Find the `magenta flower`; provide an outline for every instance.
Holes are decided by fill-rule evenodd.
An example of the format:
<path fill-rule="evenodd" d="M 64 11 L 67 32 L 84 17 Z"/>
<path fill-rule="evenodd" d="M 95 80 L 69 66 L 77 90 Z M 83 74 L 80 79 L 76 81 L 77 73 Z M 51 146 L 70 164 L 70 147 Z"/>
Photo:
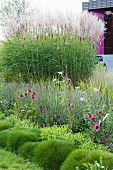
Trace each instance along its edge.
<path fill-rule="evenodd" d="M 98 117 L 94 117 L 96 116 L 92 117 L 91 116 L 90 121 L 97 121 L 98 119 Z"/>
<path fill-rule="evenodd" d="M 97 118 L 94 114 L 90 114 L 86 115 L 87 117 L 87 119 L 88 117 L 90 121 L 97 121 L 98 120 L 98 116 Z"/>
<path fill-rule="evenodd" d="M 73 109 L 70 107 L 66 109 L 69 111 L 71 111 Z"/>
<path fill-rule="evenodd" d="M 71 103 L 67 105 L 69 105 L 69 107 L 73 107 L 73 105 Z"/>
<path fill-rule="evenodd" d="M 97 121 L 98 119 L 98 117 L 94 117 L 93 120 L 93 121 Z"/>
<path fill-rule="evenodd" d="M 17 97 L 19 98 L 24 98 L 25 96 L 26 95 L 22 94 Z"/>
<path fill-rule="evenodd" d="M 75 106 L 70 103 L 66 105 L 68 106 L 67 110 L 70 111 L 74 108 L 74 107 Z"/>
<path fill-rule="evenodd" d="M 98 114 L 103 114 L 103 112 L 99 111 L 98 110 Z"/>
<path fill-rule="evenodd" d="M 32 93 L 32 90 L 30 89 L 28 89 L 28 92 Z"/>
<path fill-rule="evenodd" d="M 39 100 L 38 99 L 38 92 L 32 92 L 32 94 L 31 98 L 35 101 Z"/>
<path fill-rule="evenodd" d="M 94 114 L 89 114 L 89 119 L 91 122 L 94 118 L 95 117 Z"/>
<path fill-rule="evenodd" d="M 87 118 L 91 118 L 94 117 L 94 114 L 87 114 L 87 116 L 86 114 Z"/>
<path fill-rule="evenodd" d="M 100 124 L 98 123 L 96 123 L 93 127 L 96 132 L 98 132 L 100 129 Z"/>

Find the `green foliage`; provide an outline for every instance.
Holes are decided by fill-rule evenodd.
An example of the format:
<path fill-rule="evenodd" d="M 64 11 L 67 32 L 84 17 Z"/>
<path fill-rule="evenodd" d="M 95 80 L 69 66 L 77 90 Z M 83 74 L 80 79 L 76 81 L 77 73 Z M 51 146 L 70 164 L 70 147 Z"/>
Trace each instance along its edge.
<path fill-rule="evenodd" d="M 34 153 L 34 149 L 37 145 L 38 146 L 39 143 L 35 142 L 26 142 L 26 143 L 19 147 L 18 152 L 19 155 L 23 157 L 23 158 L 31 161 L 33 159 Z"/>
<path fill-rule="evenodd" d="M 96 86 L 92 83 L 88 84 L 89 83 L 82 82 L 79 87 L 73 87 L 72 85 L 68 84 L 63 80 L 56 79 L 56 81 L 51 81 L 45 82 L 42 80 L 36 83 L 35 84 L 31 82 L 27 84 L 23 82 L 19 84 L 15 83 L 6 83 L 4 80 L 0 82 L 0 98 L 0 108 L 4 115 L 7 116 L 7 120 L 13 125 L 17 127 L 22 127 L 31 128 L 37 126 L 44 127 L 48 127 L 54 125 L 61 125 L 68 124 L 69 127 L 74 133 L 83 132 L 87 133 L 93 140 L 93 141 L 97 143 L 110 144 L 107 142 L 112 141 L 113 135 L 112 137 L 113 126 L 112 128 L 113 121 L 112 117 L 113 104 L 112 95 L 107 87 L 107 85 L 102 88 Z M 58 135 L 61 133 L 56 130 L 57 129 L 51 128 L 43 129 L 41 134 L 42 134 L 41 138 L 45 140 L 50 138 L 51 139 L 65 139 L 73 141 L 73 135 L 70 135 L 70 131 L 65 133 L 66 134 Z M 32 99 L 32 93 L 28 93 L 28 89 L 30 89 L 38 94 L 36 101 Z M 93 128 L 96 123 L 100 124 L 100 128 L 98 132 Z M 91 146 L 93 145 L 89 141 L 83 144 L 83 148 L 87 148 L 88 145 Z M 97 119 L 96 121 L 92 120 L 87 116 L 93 114 Z M 22 98 L 17 98 L 22 94 L 24 94 L 27 93 L 27 96 Z M 51 133 L 48 133 L 50 129 Z M 69 106 L 72 105 L 72 108 Z"/>
<path fill-rule="evenodd" d="M 39 166 L 44 167 L 45 170 L 59 170 L 60 167 L 63 162 L 72 150 L 76 149 L 76 146 L 71 142 L 66 142 L 59 140 L 51 140 L 49 141 L 41 142 L 38 146 L 34 148 L 34 156 L 33 160 L 34 162 L 39 164 Z"/>
<path fill-rule="evenodd" d="M 18 81 L 20 80 L 29 81 L 31 78 L 34 82 L 35 79 L 48 78 L 48 77 L 53 78 L 54 74 L 55 76 L 58 71 L 63 71 L 64 73 L 69 75 L 73 82 L 75 82 L 75 80 L 78 80 L 86 78 L 90 75 L 95 65 L 95 51 L 88 41 L 84 40 L 85 41 L 80 41 L 78 38 L 71 34 L 66 34 L 65 37 L 61 34 L 54 34 L 46 36 L 47 35 L 43 34 L 37 37 L 33 37 L 29 35 L 14 37 L 11 39 L 3 43 L 3 44 L 0 55 L 0 66 L 2 73 L 2 74 L 6 80 L 11 81 L 9 80 L 14 80 Z"/>
<path fill-rule="evenodd" d="M 16 92 L 17 94 L 16 84 L 12 83 L 6 83 L 6 82 L 1 76 L 0 81 L 0 112 L 1 112 L 6 116 L 10 115 L 14 113 L 13 109 L 13 105 L 15 100 Z"/>
<path fill-rule="evenodd" d="M 7 142 L 8 136 L 10 132 L 10 129 L 6 129 L 8 130 L 4 130 L 0 132 L 0 147 L 5 148 L 7 146 Z"/>
<path fill-rule="evenodd" d="M 0 113 L 0 120 L 4 120 L 5 118 L 4 114 L 1 112 Z"/>
<path fill-rule="evenodd" d="M 36 165 L 32 163 L 27 161 L 27 162 L 21 158 L 18 157 L 14 154 L 10 152 L 0 149 L 0 169 L 3 170 L 7 169 L 10 170 L 17 170 L 15 169 L 22 170 L 29 170 L 27 169 L 32 170 L 42 170 L 42 168 L 39 168 L 38 165 Z"/>
<path fill-rule="evenodd" d="M 106 170 L 108 169 L 104 167 L 106 166 L 103 166 L 102 162 L 102 158 L 100 156 L 100 159 L 99 163 L 96 161 L 94 161 L 94 164 L 88 163 L 83 163 L 83 168 L 87 170 Z M 80 168 L 78 167 L 76 167 L 76 170 L 80 170 Z"/>
<path fill-rule="evenodd" d="M 86 137 L 88 136 L 84 133 L 75 133 L 73 134 L 71 130 L 70 130 L 68 125 L 58 126 L 54 125 L 56 126 L 41 128 L 41 133 L 40 135 L 42 140 L 47 140 L 58 139 L 66 141 L 75 143 L 78 148 L 81 149 L 85 149 L 94 150 L 96 149 L 101 150 L 105 150 L 103 151 L 109 150 L 107 149 L 109 148 L 102 145 L 96 144 L 90 139 L 92 138 Z"/>
<path fill-rule="evenodd" d="M 102 144 L 96 144 L 90 139 L 88 140 L 86 140 L 83 142 L 78 141 L 82 144 L 79 144 L 79 149 L 83 149 L 94 150 L 98 150 L 109 151 L 109 147 L 101 145 Z"/>
<path fill-rule="evenodd" d="M 6 120 L 0 120 L 0 131 L 14 127 Z"/>
<path fill-rule="evenodd" d="M 104 170 L 102 169 L 106 170 L 105 169 L 107 170 L 107 168 L 104 168 L 106 167 L 102 165 L 102 160 L 101 157 L 99 163 L 96 161 L 94 161 L 94 164 L 87 163 L 83 163 L 84 168 L 86 168 L 88 170 Z"/>
<path fill-rule="evenodd" d="M 80 170 L 84 169 L 83 164 L 84 163 L 92 163 L 90 164 L 94 163 L 94 161 L 100 162 L 99 161 L 100 157 L 102 157 L 103 162 L 103 166 L 104 166 L 110 170 L 112 170 L 113 166 L 113 154 L 111 154 L 111 153 L 99 150 L 90 151 L 86 150 L 75 150 L 77 151 L 73 151 L 67 158 L 63 164 L 61 168 L 61 170 L 67 170 L 72 169 L 70 170 L 75 170 L 76 167 L 78 167 L 82 169 Z"/>
<path fill-rule="evenodd" d="M 28 119 L 25 119 L 21 120 L 18 116 L 14 115 L 9 115 L 11 116 L 7 116 L 6 119 L 11 125 L 19 129 L 25 128 L 28 129 L 33 129 L 31 128 L 37 129 L 38 128 L 38 124 L 34 123 L 36 122 L 32 122 Z"/>
<path fill-rule="evenodd" d="M 9 133 L 7 141 L 7 148 L 13 151 L 17 151 L 19 147 L 25 143 L 30 141 L 31 142 L 35 142 L 39 140 L 39 136 L 40 132 L 37 128 L 37 131 L 25 129 L 21 130 L 23 129 L 20 130 L 16 129 L 14 129 Z"/>
<path fill-rule="evenodd" d="M 41 134 L 40 135 L 42 140 L 47 140 L 56 139 L 60 139 L 70 141 L 74 142 L 72 141 L 74 141 L 73 136 L 74 135 L 70 132 L 72 131 L 70 130 L 68 125 L 59 126 L 55 125 L 51 127 L 49 127 L 41 128 Z"/>

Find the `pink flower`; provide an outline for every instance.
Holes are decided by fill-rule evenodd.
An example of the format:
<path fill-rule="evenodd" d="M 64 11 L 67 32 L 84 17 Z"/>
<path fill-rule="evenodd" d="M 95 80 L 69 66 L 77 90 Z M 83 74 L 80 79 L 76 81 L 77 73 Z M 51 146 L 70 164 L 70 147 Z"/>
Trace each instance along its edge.
<path fill-rule="evenodd" d="M 28 92 L 32 93 L 32 90 L 30 89 L 28 89 Z"/>
<path fill-rule="evenodd" d="M 97 118 L 94 114 L 89 114 L 88 113 L 87 118 L 89 118 L 90 121 L 97 121 L 98 120 L 98 116 Z"/>
<path fill-rule="evenodd" d="M 25 96 L 25 94 L 22 94 L 17 97 L 19 98 L 24 98 Z"/>
<path fill-rule="evenodd" d="M 73 109 L 70 107 L 66 109 L 69 111 L 71 111 Z"/>
<path fill-rule="evenodd" d="M 98 117 L 94 117 L 93 120 L 93 121 L 97 121 L 98 119 Z"/>
<path fill-rule="evenodd" d="M 67 105 L 69 105 L 69 107 L 73 107 L 73 105 L 71 103 Z"/>
<path fill-rule="evenodd" d="M 98 119 L 98 117 L 92 117 L 91 116 L 90 121 L 97 121 Z"/>
<path fill-rule="evenodd" d="M 98 110 L 98 114 L 103 114 L 103 112 L 99 111 Z"/>
<path fill-rule="evenodd" d="M 67 110 L 70 111 L 73 109 L 74 105 L 73 105 L 70 103 L 66 105 L 68 106 Z"/>
<path fill-rule="evenodd" d="M 39 100 L 38 99 L 38 92 L 32 92 L 32 94 L 31 98 L 35 101 Z"/>
<path fill-rule="evenodd" d="M 98 132 L 100 129 L 100 124 L 98 123 L 96 123 L 93 127 L 96 132 Z"/>

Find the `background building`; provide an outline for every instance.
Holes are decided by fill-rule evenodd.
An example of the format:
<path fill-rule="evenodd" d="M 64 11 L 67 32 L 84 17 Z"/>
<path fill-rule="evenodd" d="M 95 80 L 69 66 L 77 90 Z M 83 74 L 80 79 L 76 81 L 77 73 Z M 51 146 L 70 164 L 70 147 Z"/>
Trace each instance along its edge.
<path fill-rule="evenodd" d="M 97 15 L 98 17 L 99 18 L 106 22 L 106 27 L 107 29 L 103 35 L 103 39 L 101 44 L 101 48 L 100 49 L 99 54 L 113 54 L 113 0 L 89 0 L 89 2 L 83 2 L 82 4 L 82 8 L 83 10 L 87 10 L 92 13 Z"/>

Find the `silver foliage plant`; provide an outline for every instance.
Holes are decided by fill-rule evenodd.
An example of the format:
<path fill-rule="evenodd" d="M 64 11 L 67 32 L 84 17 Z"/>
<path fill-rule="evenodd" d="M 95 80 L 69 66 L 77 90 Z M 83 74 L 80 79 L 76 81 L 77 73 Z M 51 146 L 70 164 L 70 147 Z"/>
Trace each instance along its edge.
<path fill-rule="evenodd" d="M 105 22 L 104 22 L 95 15 L 92 14 L 86 11 L 82 12 L 79 14 L 75 14 L 70 11 L 64 14 L 63 12 L 57 11 L 54 15 L 49 12 L 45 12 L 45 14 L 42 10 L 36 9 L 31 12 L 25 12 L 27 11 L 21 12 L 20 12 L 19 16 L 18 13 L 13 10 L 12 9 L 12 13 L 5 13 L 5 15 L 2 14 L 2 18 L 4 19 L 4 24 L 3 29 L 5 37 L 9 39 L 11 37 L 14 35 L 23 34 L 21 35 L 28 33 L 35 35 L 39 34 L 43 34 L 47 35 L 55 33 L 61 34 L 61 32 L 64 36 L 68 33 L 71 33 L 72 35 L 77 36 L 84 40 L 84 39 L 88 39 L 94 47 L 98 48 L 101 42 L 103 33 L 104 33 L 105 27 Z M 24 8 L 25 11 L 28 8 L 23 2 L 26 0 L 12 0 L 12 2 L 14 1 L 18 9 L 18 5 L 19 1 L 21 6 L 23 4 L 26 9 Z"/>

